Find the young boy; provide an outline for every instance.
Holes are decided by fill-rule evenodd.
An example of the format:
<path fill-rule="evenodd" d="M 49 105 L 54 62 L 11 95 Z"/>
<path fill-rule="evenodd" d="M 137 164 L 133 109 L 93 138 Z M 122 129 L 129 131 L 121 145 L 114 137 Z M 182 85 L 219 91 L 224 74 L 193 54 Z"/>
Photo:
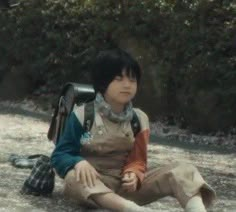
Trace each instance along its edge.
<path fill-rule="evenodd" d="M 96 92 L 96 97 L 94 101 L 95 114 L 93 126 L 90 133 L 85 132 L 82 126 L 84 115 L 84 106 L 75 107 L 66 124 L 65 130 L 58 143 L 52 155 L 51 162 L 57 173 L 61 177 L 65 179 L 65 195 L 82 205 L 104 208 L 116 211 L 148 211 L 148 209 L 140 206 L 155 201 L 160 198 L 168 195 L 177 198 L 183 208 L 188 212 L 205 212 L 205 206 L 210 205 L 215 196 L 214 192 L 204 180 L 196 168 L 192 165 L 175 163 L 163 168 L 147 170 L 147 147 L 149 140 L 149 121 L 147 115 L 139 109 L 133 108 L 131 102 L 135 95 L 140 82 L 141 72 L 139 65 L 129 54 L 121 50 L 112 50 L 100 53 L 96 59 L 94 69 L 92 74 L 93 78 L 93 85 Z M 134 110 L 137 115 L 142 129 L 134 136 L 131 126 L 131 122 Z"/>

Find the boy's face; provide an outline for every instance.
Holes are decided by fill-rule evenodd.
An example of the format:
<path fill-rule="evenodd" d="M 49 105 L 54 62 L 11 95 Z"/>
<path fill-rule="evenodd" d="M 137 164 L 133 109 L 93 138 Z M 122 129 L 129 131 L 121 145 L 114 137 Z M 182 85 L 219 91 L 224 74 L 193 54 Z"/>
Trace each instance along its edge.
<path fill-rule="evenodd" d="M 123 106 L 132 100 L 136 93 L 137 89 L 137 82 L 136 78 L 132 78 L 131 76 L 127 75 L 127 73 L 124 69 L 121 76 L 116 76 L 111 82 L 108 87 L 104 94 L 105 99 L 110 105 L 114 105 L 114 104 Z"/>

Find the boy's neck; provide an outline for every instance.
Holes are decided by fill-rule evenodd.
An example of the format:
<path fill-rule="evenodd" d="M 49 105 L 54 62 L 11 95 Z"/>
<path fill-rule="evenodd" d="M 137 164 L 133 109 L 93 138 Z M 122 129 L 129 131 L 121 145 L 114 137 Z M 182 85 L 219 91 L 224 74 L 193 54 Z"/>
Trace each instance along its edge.
<path fill-rule="evenodd" d="M 122 112 L 124 109 L 124 105 L 120 105 L 114 104 L 109 103 L 113 112 L 118 114 Z"/>
<path fill-rule="evenodd" d="M 111 110 L 115 113 L 118 114 L 122 112 L 124 110 L 125 104 L 120 104 L 114 101 L 105 95 L 103 96 L 105 101 L 111 106 Z"/>

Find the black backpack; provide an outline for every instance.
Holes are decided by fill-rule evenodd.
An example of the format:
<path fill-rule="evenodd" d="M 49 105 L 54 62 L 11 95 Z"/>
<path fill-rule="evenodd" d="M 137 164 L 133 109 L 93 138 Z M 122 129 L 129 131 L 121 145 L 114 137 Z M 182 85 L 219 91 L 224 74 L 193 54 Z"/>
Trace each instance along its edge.
<path fill-rule="evenodd" d="M 66 120 L 72 111 L 75 104 L 79 106 L 85 103 L 84 114 L 84 118 L 83 127 L 86 132 L 90 131 L 92 127 L 94 119 L 94 103 L 93 101 L 95 97 L 95 93 L 94 89 L 91 85 L 87 84 L 71 83 L 71 82 L 64 85 L 58 98 L 57 101 L 53 116 L 52 117 L 50 125 L 48 132 L 48 139 L 51 140 L 56 144 L 61 134 L 63 133 Z M 131 121 L 131 126 L 135 137 L 141 128 L 139 120 L 135 111 L 133 109 L 133 117 Z"/>

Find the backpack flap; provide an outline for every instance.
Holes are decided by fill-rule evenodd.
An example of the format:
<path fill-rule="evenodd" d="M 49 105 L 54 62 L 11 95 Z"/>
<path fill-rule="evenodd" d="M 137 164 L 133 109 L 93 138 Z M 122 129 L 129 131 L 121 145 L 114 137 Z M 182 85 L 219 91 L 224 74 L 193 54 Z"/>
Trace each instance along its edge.
<path fill-rule="evenodd" d="M 72 86 L 74 91 L 75 101 L 76 104 L 79 105 L 82 103 L 86 103 L 91 101 L 95 99 L 95 91 L 93 87 L 93 86 L 86 84 L 71 83 Z"/>
<path fill-rule="evenodd" d="M 61 94 L 61 96 L 64 96 L 65 104 L 67 113 L 69 114 L 73 109 L 74 104 L 80 105 L 80 104 L 89 102 L 95 99 L 95 92 L 93 86 L 92 86 L 88 84 L 83 84 L 68 82 L 63 88 Z"/>

